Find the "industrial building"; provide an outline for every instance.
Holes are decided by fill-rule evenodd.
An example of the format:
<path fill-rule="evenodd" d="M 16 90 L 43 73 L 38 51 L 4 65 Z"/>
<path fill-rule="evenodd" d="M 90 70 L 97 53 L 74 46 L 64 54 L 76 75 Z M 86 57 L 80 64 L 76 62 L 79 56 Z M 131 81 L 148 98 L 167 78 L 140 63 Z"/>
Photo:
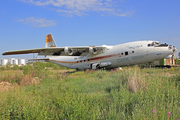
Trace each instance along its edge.
<path fill-rule="evenodd" d="M 155 66 L 156 65 L 160 65 L 164 66 L 168 65 L 172 66 L 175 65 L 175 55 L 170 56 L 172 57 L 165 59 L 166 58 L 162 59 L 161 59 L 158 61 L 154 61 Z"/>
<path fill-rule="evenodd" d="M 8 62 L 12 65 L 18 65 L 18 59 L 14 58 L 10 58 L 9 60 L 8 58 Z"/>
<path fill-rule="evenodd" d="M 10 63 L 10 65 L 26 65 L 26 60 L 28 59 L 19 59 L 15 58 L 11 58 L 9 59 L 0 59 L 0 65 L 2 66 L 6 66 L 7 63 Z"/>
<path fill-rule="evenodd" d="M 0 63 L 1 66 L 5 66 L 8 62 L 8 59 L 0 59 L 1 63 L 0 61 L 1 65 Z"/>
<path fill-rule="evenodd" d="M 26 59 L 18 59 L 18 65 L 26 65 Z"/>

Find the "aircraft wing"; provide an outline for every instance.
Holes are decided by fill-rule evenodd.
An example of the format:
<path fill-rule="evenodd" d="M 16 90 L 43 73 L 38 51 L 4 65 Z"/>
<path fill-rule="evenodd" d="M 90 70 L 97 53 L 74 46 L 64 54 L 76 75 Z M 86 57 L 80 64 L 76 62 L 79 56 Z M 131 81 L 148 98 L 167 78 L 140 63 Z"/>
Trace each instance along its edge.
<path fill-rule="evenodd" d="M 23 54 L 38 53 L 40 53 L 37 55 L 51 55 L 59 53 L 57 52 L 61 53 L 60 52 L 64 53 L 67 52 L 67 54 L 70 50 L 70 52 L 74 51 L 78 52 L 76 51 L 81 52 L 93 52 L 94 48 L 96 48 L 96 51 L 100 50 L 99 51 L 104 49 L 106 47 L 102 46 L 78 46 L 76 47 L 52 47 L 44 48 L 30 49 L 22 50 L 8 51 L 3 53 L 2 55 L 8 55 Z M 92 50 L 92 51 L 90 51 L 90 47 Z"/>
<path fill-rule="evenodd" d="M 44 48 L 30 49 L 22 50 L 8 51 L 3 53 L 2 55 L 9 55 L 22 54 L 36 53 L 38 53 L 46 51 L 56 51 L 64 49 L 62 48 L 54 48 L 50 47 L 52 48 Z"/>

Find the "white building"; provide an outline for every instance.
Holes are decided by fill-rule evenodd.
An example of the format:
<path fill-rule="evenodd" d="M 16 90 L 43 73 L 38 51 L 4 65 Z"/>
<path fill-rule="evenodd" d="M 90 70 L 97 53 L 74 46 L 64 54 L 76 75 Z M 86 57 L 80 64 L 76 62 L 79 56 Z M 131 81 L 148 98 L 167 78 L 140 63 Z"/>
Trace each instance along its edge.
<path fill-rule="evenodd" d="M 26 65 L 26 59 L 18 59 L 18 65 Z"/>
<path fill-rule="evenodd" d="M 11 59 L 8 59 L 11 65 L 18 65 L 18 59 L 14 58 L 9 58 Z"/>
<path fill-rule="evenodd" d="M 0 65 L 2 66 L 6 66 L 6 65 L 8 62 L 12 65 L 26 65 L 26 59 L 19 59 L 15 58 L 12 58 L 8 59 L 0 59 Z"/>
<path fill-rule="evenodd" d="M 4 66 L 8 63 L 8 59 L 1 59 L 1 65 Z"/>

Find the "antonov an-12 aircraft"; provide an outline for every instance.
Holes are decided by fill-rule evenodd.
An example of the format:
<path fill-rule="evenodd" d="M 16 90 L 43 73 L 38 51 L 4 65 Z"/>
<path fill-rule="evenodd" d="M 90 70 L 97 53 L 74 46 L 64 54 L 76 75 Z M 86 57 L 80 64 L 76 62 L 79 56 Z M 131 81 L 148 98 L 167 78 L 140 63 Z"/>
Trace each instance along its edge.
<path fill-rule="evenodd" d="M 175 46 L 159 43 L 161 42 L 147 40 L 145 41 L 138 41 L 121 44 L 112 46 L 103 45 L 101 46 L 88 46 L 66 47 L 57 47 L 55 42 L 53 39 L 51 34 L 50 34 L 46 36 L 46 39 L 45 48 L 30 49 L 24 50 L 8 51 L 3 53 L 3 55 L 25 54 L 34 53 L 38 53 L 38 55 L 43 55 L 46 57 L 43 59 L 38 59 L 41 60 L 46 60 L 54 63 L 63 66 L 75 69 L 83 70 L 90 69 L 99 69 L 103 68 L 108 69 L 115 68 L 123 66 L 132 65 L 150 62 L 164 58 L 170 58 L 177 50 Z"/>

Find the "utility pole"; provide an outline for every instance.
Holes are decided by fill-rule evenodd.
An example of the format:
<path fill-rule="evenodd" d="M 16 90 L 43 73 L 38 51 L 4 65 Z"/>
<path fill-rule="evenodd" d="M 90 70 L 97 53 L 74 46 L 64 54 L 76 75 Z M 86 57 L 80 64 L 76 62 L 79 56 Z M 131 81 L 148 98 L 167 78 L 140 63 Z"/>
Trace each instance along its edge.
<path fill-rule="evenodd" d="M 34 62 L 34 52 L 33 54 L 33 64 Z"/>
<path fill-rule="evenodd" d="M 33 55 L 33 63 L 32 67 L 34 68 L 34 52 Z"/>

